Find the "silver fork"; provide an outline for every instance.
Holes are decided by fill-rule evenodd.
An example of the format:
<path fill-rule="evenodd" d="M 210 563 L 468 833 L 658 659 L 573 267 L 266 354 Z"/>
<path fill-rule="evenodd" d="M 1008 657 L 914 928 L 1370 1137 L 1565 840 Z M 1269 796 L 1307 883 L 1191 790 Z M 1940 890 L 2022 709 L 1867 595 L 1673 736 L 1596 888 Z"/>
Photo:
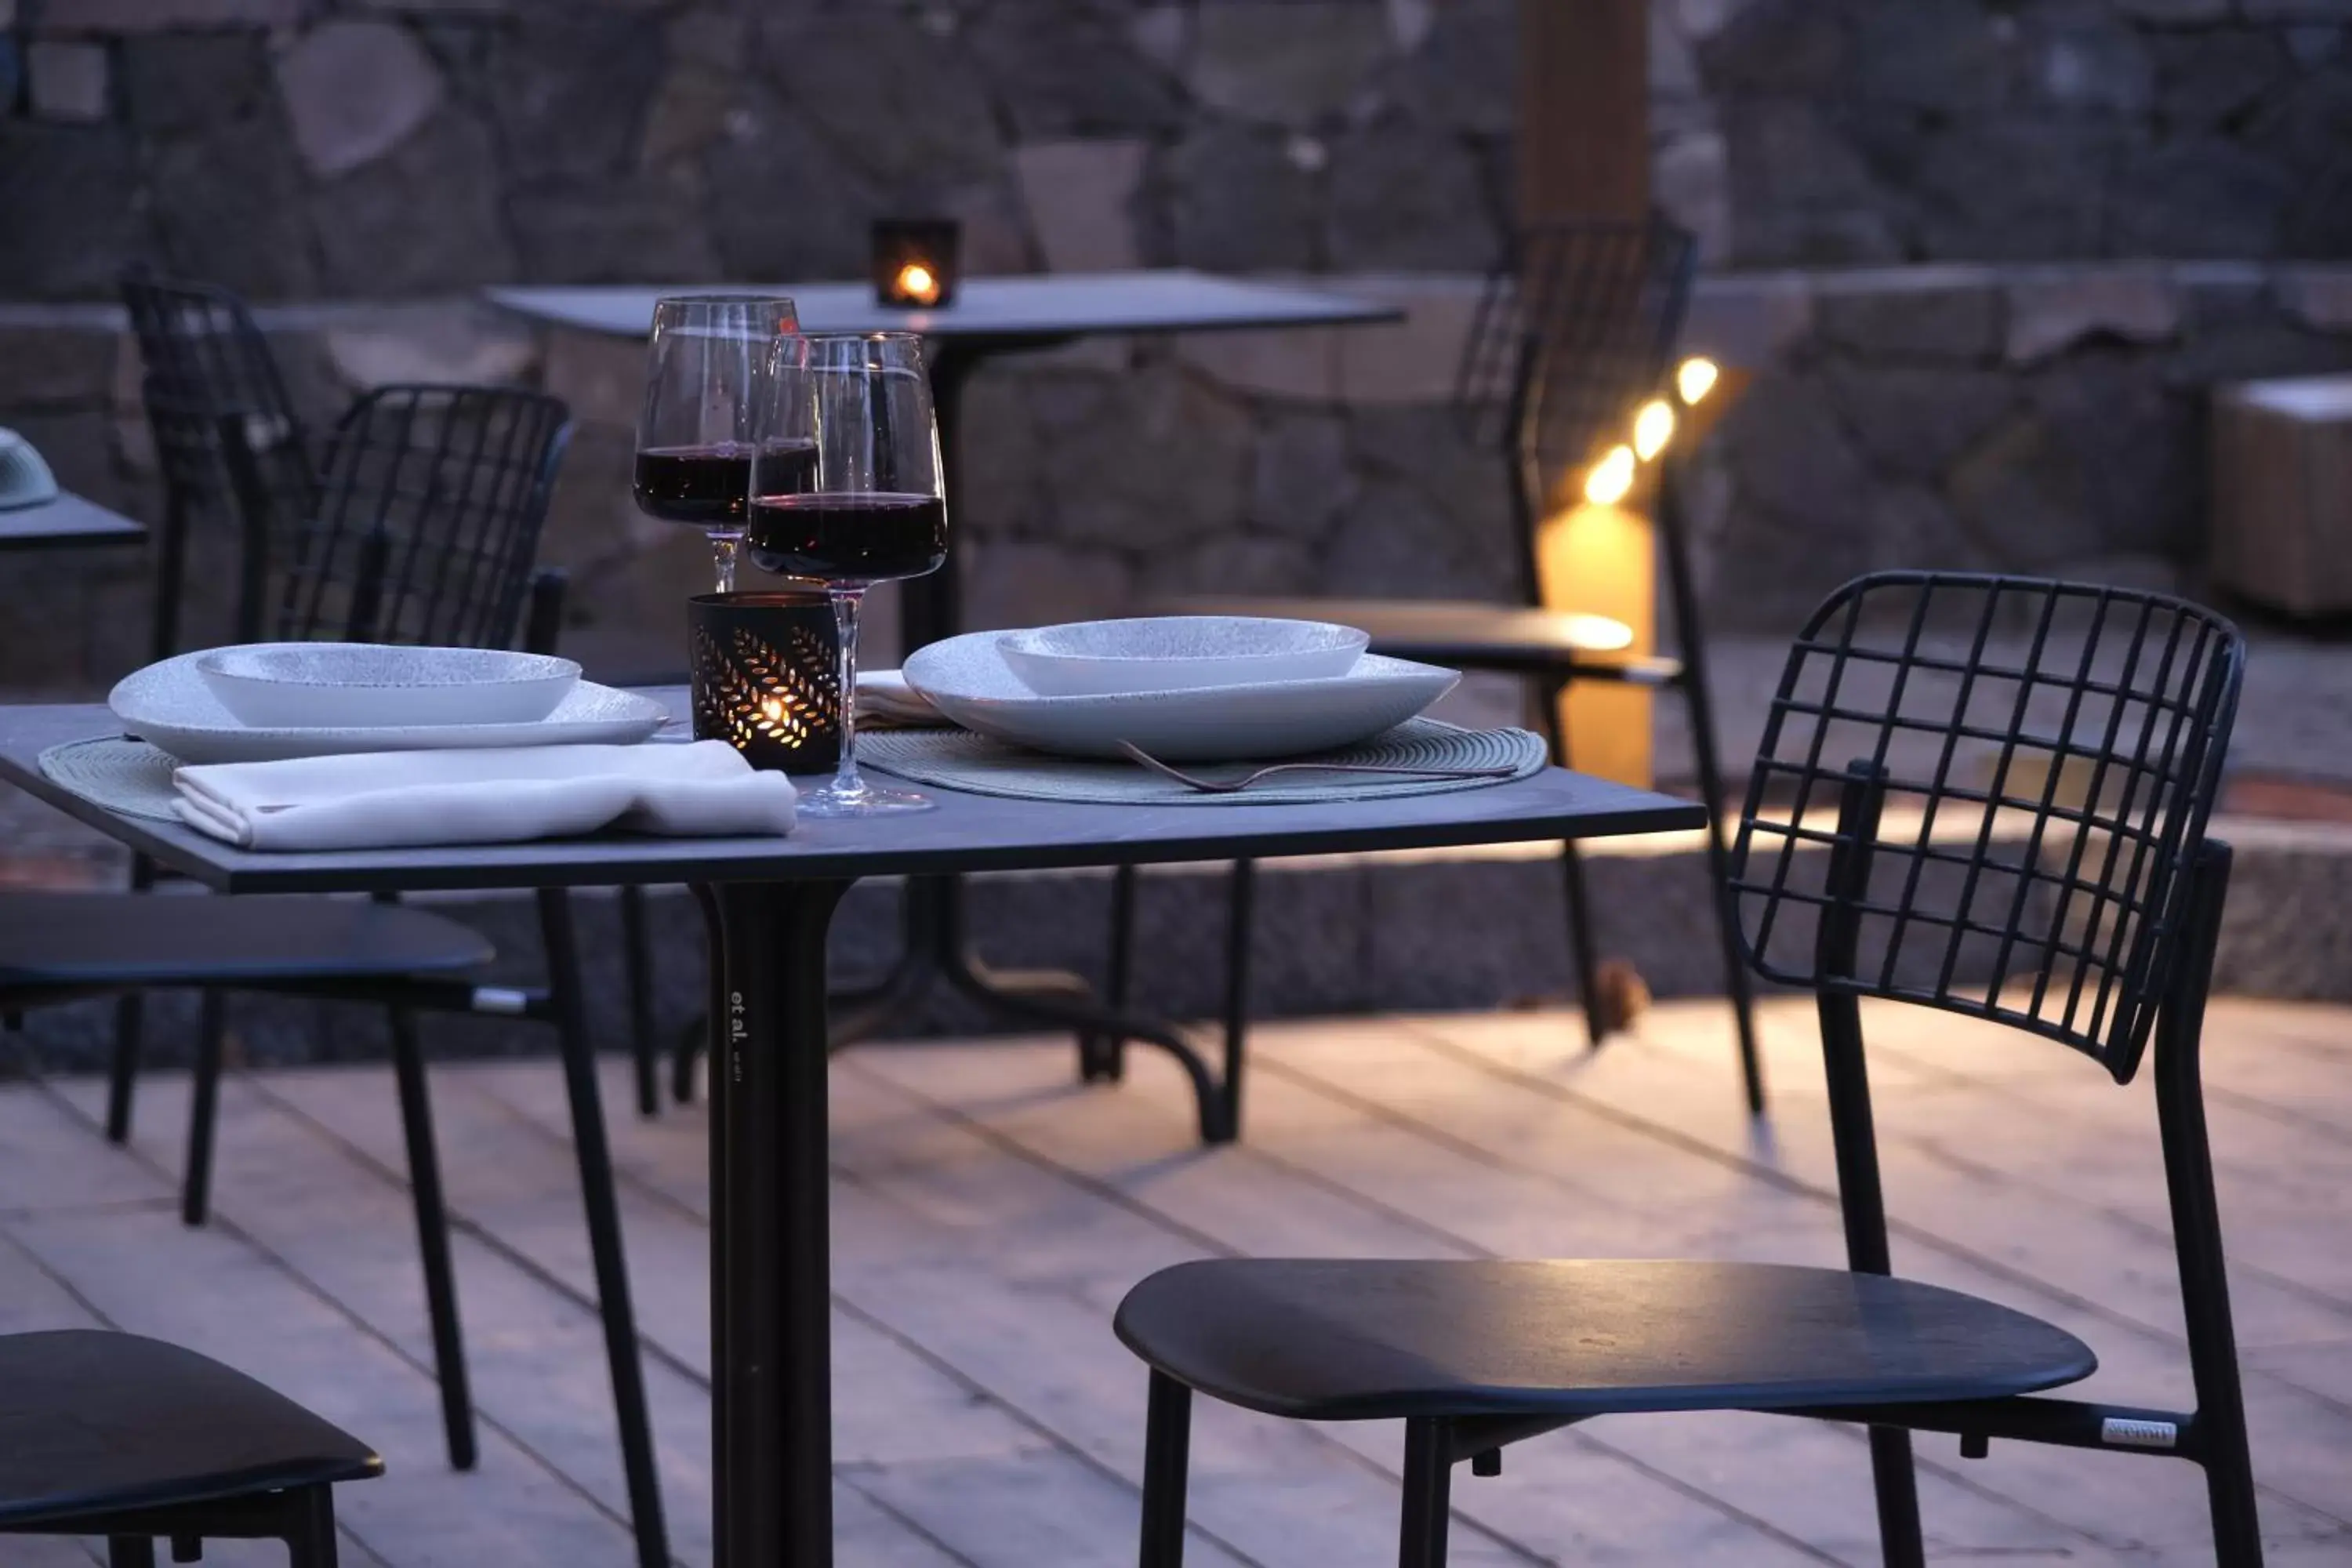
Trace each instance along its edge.
<path fill-rule="evenodd" d="M 1366 773 L 1432 779 L 1507 778 L 1519 771 L 1516 766 L 1455 769 L 1312 763 L 1285 763 L 1262 767 L 1234 781 L 1208 780 L 1184 772 L 1151 756 L 1132 743 L 1122 740 L 1117 743 L 1121 752 L 1138 764 L 1203 794 L 1230 794 L 1239 792 L 1271 775 L 1293 772 L 1318 772 Z"/>

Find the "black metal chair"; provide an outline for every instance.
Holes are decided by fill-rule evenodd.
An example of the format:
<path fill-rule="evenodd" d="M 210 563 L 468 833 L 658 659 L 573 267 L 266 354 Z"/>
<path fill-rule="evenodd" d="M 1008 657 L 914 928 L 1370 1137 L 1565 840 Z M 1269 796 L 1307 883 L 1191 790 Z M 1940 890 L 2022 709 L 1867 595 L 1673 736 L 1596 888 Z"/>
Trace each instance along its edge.
<path fill-rule="evenodd" d="M 521 1016 L 554 1026 L 565 1074 L 621 1438 L 642 1561 L 664 1563 L 667 1552 L 614 1186 L 569 898 L 555 888 L 537 895 L 550 980 L 544 991 L 478 985 L 458 973 L 489 959 L 490 946 L 467 926 L 425 911 L 321 900 L 201 900 L 154 893 L 0 895 L 0 1005 L 10 1013 L 57 1001 L 168 984 L 202 994 L 182 1215 L 199 1225 L 207 1214 L 218 1088 L 226 1034 L 226 991 L 252 990 L 386 1005 L 450 1462 L 463 1470 L 476 1462 L 475 1435 L 423 1055 L 414 1016 L 423 1010 Z M 339 424 L 310 490 L 311 515 L 281 529 L 242 418 L 212 420 L 219 456 L 243 517 L 267 519 L 282 539 L 270 626 L 280 637 L 486 645 L 546 647 L 559 624 L 562 576 L 531 570 L 537 537 L 570 427 L 561 402 L 528 390 L 388 386 L 360 398 Z M 140 1035 L 118 1037 L 107 1118 L 110 1137 L 127 1136 Z M 164 441 L 196 449 L 179 410 L 165 403 L 149 410 Z"/>
<path fill-rule="evenodd" d="M 124 1333 L 73 1329 L 0 1336 L 0 1535 L 104 1536 L 110 1568 L 153 1568 L 155 1540 L 171 1541 L 175 1562 L 195 1562 L 204 1540 L 272 1539 L 286 1542 L 291 1568 L 333 1568 L 338 1559 L 331 1488 L 382 1474 L 383 1461 L 364 1444 L 248 1376 L 178 1346 Z"/>
<path fill-rule="evenodd" d="M 2260 1564 L 2255 1502 L 2200 1080 L 2199 1045 L 2231 854 L 2205 830 L 2238 701 L 2244 644 L 2231 626 L 2197 605 L 2139 592 L 2011 579 L 1912 573 L 1865 577 L 1839 591 L 1808 621 L 1790 652 L 1743 812 L 1731 879 L 1744 953 L 1760 973 L 1817 993 L 1850 1270 L 1706 1262 L 1207 1261 L 1166 1269 L 1139 1283 L 1118 1309 L 1118 1333 L 1151 1368 L 1141 1563 L 1166 1568 L 1181 1561 L 1188 1415 L 1192 1390 L 1268 1414 L 1318 1420 L 1397 1418 L 1406 1422 L 1402 1564 L 1429 1568 L 1444 1561 L 1451 1468 L 1496 1474 L 1502 1447 L 1603 1414 L 1713 1408 L 1777 1413 L 1868 1426 L 1885 1562 L 1924 1563 L 1909 1432 L 1957 1433 L 1964 1455 L 1981 1456 L 1992 1438 L 2186 1458 L 2205 1469 L 2219 1561 L 2231 1568 Z M 2068 1332 L 1992 1302 L 1892 1277 L 1859 1014 L 1863 997 L 1895 999 L 1999 1022 L 2074 1047 L 2127 1082 L 2153 1038 L 2158 1106 L 2198 1408 L 2180 1412 L 2037 1395 L 2094 1371 L 2092 1351 Z M 2028 641 L 2022 659 L 1992 646 L 2003 626 Z"/>
<path fill-rule="evenodd" d="M 273 627 L 270 590 L 320 503 L 311 438 L 291 399 L 278 361 L 245 301 L 226 289 L 138 270 L 124 278 L 121 289 L 143 362 L 142 397 L 165 488 L 165 517 L 157 535 L 157 570 L 150 657 L 161 660 L 179 650 L 192 531 L 200 527 L 236 540 L 237 579 L 233 616 L 235 640 L 341 635 L 336 630 L 303 631 L 294 605 L 278 605 Z M 653 1010 L 653 977 L 642 890 L 633 887 L 617 890 L 639 1114 L 657 1113 L 658 1045 Z M 504 619 L 454 602 L 416 618 L 416 635 L 403 637 L 395 626 L 378 634 L 383 640 L 478 640 L 466 634 L 485 625 L 500 639 L 513 635 L 516 619 L 509 605 Z M 118 1002 L 115 1102 L 109 1114 L 110 1136 L 127 1137 L 130 1079 L 140 1051 L 144 998 L 133 991 Z M 541 609 L 533 648 L 553 652 L 561 619 L 560 598 Z M 134 863 L 133 888 L 152 887 L 155 870 L 144 860 Z"/>
<path fill-rule="evenodd" d="M 1690 237 L 1664 219 L 1564 221 L 1528 227 L 1489 282 L 1458 365 L 1454 413 L 1466 437 L 1495 451 L 1508 468 L 1516 605 L 1401 600 L 1190 598 L 1168 606 L 1197 613 L 1253 614 L 1339 622 L 1369 631 L 1373 652 L 1462 668 L 1517 675 L 1528 680 L 1557 763 L 1570 765 L 1572 743 L 1560 721 L 1559 697 L 1574 682 L 1606 681 L 1676 692 L 1688 706 L 1699 790 L 1714 809 L 1707 839 L 1710 876 L 1722 884 L 1728 847 L 1720 815 L 1727 798 L 1716 743 L 1686 529 L 1670 468 L 1662 468 L 1654 515 L 1680 657 L 1629 654 L 1630 629 L 1598 618 L 1543 609 L 1538 554 L 1538 526 L 1564 479 L 1576 481 L 1608 447 L 1627 440 L 1636 408 L 1664 390 L 1690 294 L 1696 251 Z M 1570 945 L 1588 1034 L 1597 1047 L 1612 1028 L 1578 845 L 1567 842 L 1561 858 Z M 1231 895 L 1226 1014 L 1228 1071 L 1244 1058 L 1252 866 L 1237 863 Z M 1738 954 L 1727 908 L 1719 931 L 1748 1106 L 1760 1114 L 1765 1101 L 1752 1021 L 1751 984 Z M 1114 879 L 1111 993 L 1117 1006 L 1128 983 L 1136 878 L 1129 867 Z M 1117 1077 L 1116 1052 L 1090 1057 L 1088 1076 Z"/>

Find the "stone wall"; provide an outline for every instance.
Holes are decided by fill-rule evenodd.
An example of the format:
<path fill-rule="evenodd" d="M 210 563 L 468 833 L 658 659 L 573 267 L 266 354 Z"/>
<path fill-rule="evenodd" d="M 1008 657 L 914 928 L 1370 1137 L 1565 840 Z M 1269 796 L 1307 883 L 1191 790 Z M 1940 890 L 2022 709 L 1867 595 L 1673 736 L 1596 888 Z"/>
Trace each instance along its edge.
<path fill-rule="evenodd" d="M 0 16 L 0 207 L 16 219 L 0 250 L 0 300 L 102 298 L 127 260 L 147 255 L 267 300 L 430 297 L 488 283 L 856 276 L 870 217 L 937 209 L 964 219 L 975 265 L 994 270 L 1180 263 L 1230 269 L 1454 272 L 1486 264 L 1507 202 L 1516 0 L 8 0 Z M 2352 257 L 2352 0 L 1653 0 L 1654 167 L 1660 203 L 1702 234 L 1710 261 L 1740 268 L 2107 257 L 2273 258 Z"/>
<path fill-rule="evenodd" d="M 2206 398 L 2216 382 L 2352 367 L 2352 268 L 2199 263 L 1917 268 L 1717 276 L 1702 281 L 1688 341 L 1758 373 L 1696 460 L 1690 491 L 1709 612 L 1722 629 L 1783 633 L 1828 587 L 1858 571 L 1890 565 L 2016 569 L 2193 588 L 2203 549 Z M 1206 590 L 1475 596 L 1508 593 L 1512 580 L 1500 471 L 1461 437 L 1445 400 L 1477 285 L 1470 277 L 1354 278 L 1350 289 L 1404 307 L 1402 325 L 1098 342 L 996 363 L 967 394 L 966 491 L 953 522 L 974 625 L 1019 624 L 1123 608 L 1150 595 Z M 579 422 L 544 551 L 575 574 L 572 647 L 606 672 L 646 673 L 677 667 L 679 601 L 708 577 L 700 538 L 639 517 L 627 498 L 627 466 L 643 365 L 639 344 L 531 329 L 463 300 L 401 305 L 276 307 L 264 317 L 302 399 L 321 425 L 355 388 L 390 379 L 514 379 L 545 386 L 569 400 Z M 152 517 L 153 478 L 135 402 L 135 359 L 107 307 L 0 308 L 0 423 L 24 430 L 50 456 L 68 487 Z M 140 660 L 147 595 L 138 552 L 20 554 L 0 579 L 0 689 L 89 691 Z M 197 592 L 229 581 L 226 537 L 199 542 Z M 224 605 L 199 606 L 190 638 L 222 635 Z"/>

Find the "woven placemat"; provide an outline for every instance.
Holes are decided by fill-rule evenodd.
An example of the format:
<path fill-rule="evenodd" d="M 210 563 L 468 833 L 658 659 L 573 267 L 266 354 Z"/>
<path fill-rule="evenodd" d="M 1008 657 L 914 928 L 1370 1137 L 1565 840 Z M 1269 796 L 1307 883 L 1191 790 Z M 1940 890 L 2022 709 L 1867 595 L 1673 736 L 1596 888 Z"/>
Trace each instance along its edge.
<path fill-rule="evenodd" d="M 1290 805 L 1444 793 L 1509 782 L 1506 778 L 1423 779 L 1340 773 L 1285 773 L 1234 795 L 1200 793 L 1125 761 L 1059 757 L 1020 749 L 966 731 L 936 729 L 860 733 L 857 744 L 860 764 L 914 782 L 984 795 L 1095 804 Z M 1433 769 L 1513 768 L 1509 778 L 1529 777 L 1548 764 L 1548 747 L 1539 736 L 1517 729 L 1471 731 L 1433 720 L 1416 719 L 1359 745 L 1307 758 L 1267 759 L 1265 763 L 1180 764 L 1185 772 L 1218 781 L 1237 778 L 1267 763 L 1312 761 Z"/>
<path fill-rule="evenodd" d="M 173 758 L 145 742 L 117 736 L 65 743 L 44 750 L 37 758 L 42 773 L 53 782 L 79 796 L 123 816 L 165 822 L 180 821 L 173 806 L 175 793 L 171 776 L 177 764 Z"/>

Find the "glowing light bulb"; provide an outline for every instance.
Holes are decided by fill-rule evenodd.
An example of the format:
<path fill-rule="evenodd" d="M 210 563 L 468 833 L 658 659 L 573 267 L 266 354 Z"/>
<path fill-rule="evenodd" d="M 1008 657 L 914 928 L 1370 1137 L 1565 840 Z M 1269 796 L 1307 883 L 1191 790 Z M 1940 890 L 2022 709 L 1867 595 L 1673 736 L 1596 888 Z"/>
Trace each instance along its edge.
<path fill-rule="evenodd" d="M 936 302 L 940 290 L 936 277 L 927 266 L 919 262 L 908 262 L 901 268 L 897 278 L 897 287 L 902 297 L 922 303 Z"/>
<path fill-rule="evenodd" d="M 1646 462 L 1657 457 L 1666 447 L 1674 435 L 1676 421 L 1673 409 L 1664 399 L 1652 399 L 1641 407 L 1634 420 L 1633 440 L 1633 449 L 1640 459 Z"/>
<path fill-rule="evenodd" d="M 1703 357 L 1692 357 L 1682 362 L 1675 374 L 1676 389 L 1682 402 L 1687 406 L 1696 406 L 1716 386 L 1721 372 L 1715 363 Z"/>
<path fill-rule="evenodd" d="M 1610 448 L 1589 472 L 1584 488 L 1585 500 L 1590 503 L 1601 506 L 1615 505 L 1629 494 L 1634 483 L 1637 466 L 1635 454 L 1630 447 L 1621 444 Z"/>

